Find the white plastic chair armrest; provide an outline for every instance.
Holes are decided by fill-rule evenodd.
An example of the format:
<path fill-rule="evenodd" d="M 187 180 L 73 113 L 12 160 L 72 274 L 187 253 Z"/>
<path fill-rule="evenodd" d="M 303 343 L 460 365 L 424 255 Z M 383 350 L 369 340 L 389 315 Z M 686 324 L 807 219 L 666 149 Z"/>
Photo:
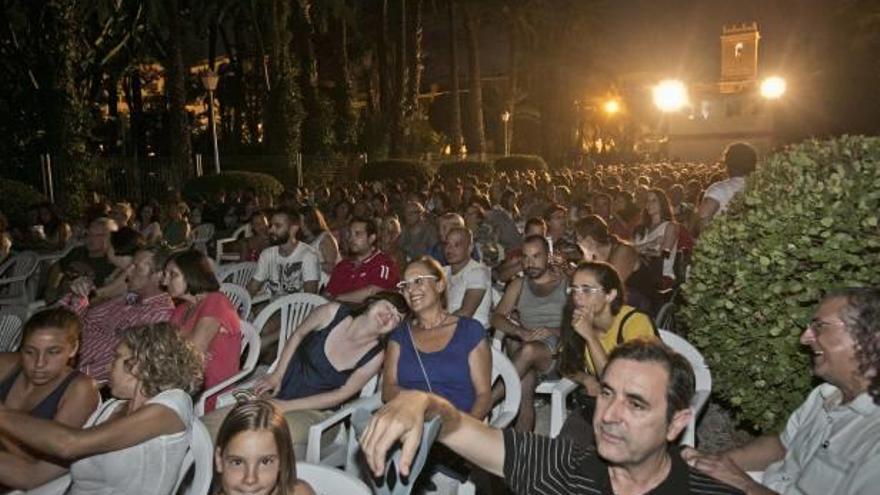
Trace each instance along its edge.
<path fill-rule="evenodd" d="M 497 428 L 502 427 L 499 425 L 510 425 L 518 414 L 520 411 L 505 411 L 493 418 L 489 425 Z"/>
<path fill-rule="evenodd" d="M 200 396 L 195 406 L 195 412 L 197 417 L 200 417 L 204 415 L 204 409 L 206 401 L 208 398 L 233 385 L 245 378 L 253 372 L 253 370 L 242 370 L 219 383 L 203 391 Z M 220 396 L 217 396 L 217 402 L 219 407 Z M 236 390 L 240 390 L 242 388 L 237 386 Z"/>
<path fill-rule="evenodd" d="M 333 426 L 350 417 L 357 409 L 366 409 L 372 412 L 382 406 L 381 395 L 377 394 L 373 396 L 356 399 L 346 404 L 330 416 L 319 422 L 314 424 L 309 428 L 307 449 L 306 456 L 306 462 L 316 464 L 320 464 L 321 437 L 324 431 L 328 430 Z"/>
<path fill-rule="evenodd" d="M 235 404 L 235 398 L 234 396 L 235 392 L 242 390 L 251 390 L 254 386 L 257 380 L 265 374 L 261 372 L 259 366 L 256 370 L 252 370 L 253 376 L 248 380 L 240 383 L 233 389 L 219 395 L 217 397 L 215 408 L 219 409 L 220 408 Z"/>
<path fill-rule="evenodd" d="M 8 277 L 0 279 L 0 285 L 6 285 L 14 283 L 26 281 L 31 275 L 30 272 L 29 274 L 20 276 Z"/>
<path fill-rule="evenodd" d="M 697 390 L 691 402 L 695 415 L 699 415 L 706 405 L 708 401 L 709 397 L 711 393 L 709 390 Z"/>
<path fill-rule="evenodd" d="M 269 301 L 271 300 L 271 295 L 266 292 L 262 292 L 257 294 L 252 297 L 252 305 L 254 305 Z"/>

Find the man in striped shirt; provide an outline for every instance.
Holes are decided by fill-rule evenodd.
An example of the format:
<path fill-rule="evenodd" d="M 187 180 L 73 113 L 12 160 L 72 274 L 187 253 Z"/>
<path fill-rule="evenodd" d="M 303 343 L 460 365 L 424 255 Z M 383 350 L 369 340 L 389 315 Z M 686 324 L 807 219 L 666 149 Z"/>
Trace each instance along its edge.
<path fill-rule="evenodd" d="M 402 441 L 401 475 L 408 475 L 412 459 L 419 444 L 425 416 L 439 415 L 444 423 L 439 440 L 458 454 L 489 472 L 501 476 L 515 493 L 534 495 L 580 494 L 621 495 L 667 494 L 672 495 L 723 495 L 744 493 L 687 467 L 673 443 L 687 426 L 692 414 L 689 404 L 696 386 L 693 372 L 687 360 L 657 341 L 635 340 L 619 346 L 611 353 L 603 375 L 593 423 L 596 442 L 594 446 L 577 445 L 566 439 L 552 439 L 531 434 L 492 428 L 459 412 L 442 398 L 421 392 L 403 392 L 374 416 L 361 439 L 361 444 L 371 468 L 378 474 L 383 473 L 387 450 L 398 440 Z"/>

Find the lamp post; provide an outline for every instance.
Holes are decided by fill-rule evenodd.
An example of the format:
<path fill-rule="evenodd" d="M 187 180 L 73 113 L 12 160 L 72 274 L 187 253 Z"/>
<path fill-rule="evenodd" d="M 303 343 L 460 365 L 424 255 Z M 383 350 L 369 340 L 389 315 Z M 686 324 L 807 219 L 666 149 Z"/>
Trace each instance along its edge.
<path fill-rule="evenodd" d="M 209 70 L 202 73 L 201 78 L 203 86 L 208 93 L 209 123 L 213 146 L 215 173 L 220 175 L 220 164 L 218 142 L 216 127 L 213 94 L 217 87 L 219 81 L 219 77 L 213 70 Z"/>
<path fill-rule="evenodd" d="M 509 156 L 510 152 L 509 134 L 508 129 L 508 125 L 511 115 L 509 111 L 505 110 L 501 115 L 501 119 L 503 123 L 504 139 L 504 156 Z"/>

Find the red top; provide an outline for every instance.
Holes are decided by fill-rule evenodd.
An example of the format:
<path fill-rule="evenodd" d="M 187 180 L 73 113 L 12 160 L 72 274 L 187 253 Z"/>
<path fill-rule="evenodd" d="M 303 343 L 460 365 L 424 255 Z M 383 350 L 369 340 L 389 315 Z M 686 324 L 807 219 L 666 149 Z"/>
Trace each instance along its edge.
<path fill-rule="evenodd" d="M 383 252 L 377 250 L 361 262 L 346 259 L 337 264 L 332 273 L 326 289 L 327 293 L 334 297 L 360 289 L 370 285 L 374 285 L 386 290 L 393 290 L 400 279 L 399 269 L 393 259 Z"/>
<path fill-rule="evenodd" d="M 194 308 L 188 303 L 179 304 L 175 309 L 170 319 L 172 323 L 179 325 L 182 337 L 190 334 L 200 319 L 207 317 L 212 317 L 220 323 L 220 329 L 210 343 L 206 357 L 204 380 L 205 389 L 213 386 L 238 372 L 240 368 L 241 339 L 240 320 L 236 311 L 226 296 L 220 292 L 211 292 Z M 209 398 L 206 402 L 205 413 L 213 411 L 216 400 L 216 395 Z"/>

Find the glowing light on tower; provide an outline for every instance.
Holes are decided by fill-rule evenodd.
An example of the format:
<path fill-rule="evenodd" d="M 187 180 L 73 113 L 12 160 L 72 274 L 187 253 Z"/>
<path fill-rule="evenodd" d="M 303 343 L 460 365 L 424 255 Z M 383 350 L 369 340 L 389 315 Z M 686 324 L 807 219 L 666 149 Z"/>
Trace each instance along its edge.
<path fill-rule="evenodd" d="M 679 110 L 687 104 L 687 91 L 683 82 L 675 80 L 664 80 L 654 87 L 653 92 L 653 97 L 655 105 L 663 112 L 674 112 Z"/>
<path fill-rule="evenodd" d="M 620 110 L 620 104 L 618 100 L 614 99 L 610 99 L 603 104 L 603 109 L 606 114 L 611 115 L 617 114 Z"/>
<path fill-rule="evenodd" d="M 783 78 L 776 76 L 766 78 L 761 84 L 760 91 L 762 96 L 768 99 L 778 99 L 786 92 L 786 82 Z"/>

